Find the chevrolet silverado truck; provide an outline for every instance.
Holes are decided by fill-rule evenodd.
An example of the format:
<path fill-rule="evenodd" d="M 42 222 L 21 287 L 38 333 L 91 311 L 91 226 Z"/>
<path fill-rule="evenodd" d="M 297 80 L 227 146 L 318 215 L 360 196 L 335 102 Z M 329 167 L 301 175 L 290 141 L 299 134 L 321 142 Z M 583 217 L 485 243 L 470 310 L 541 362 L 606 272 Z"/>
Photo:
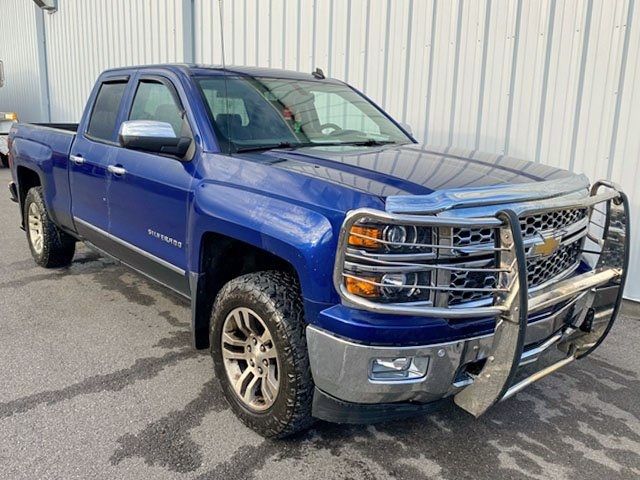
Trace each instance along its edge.
<path fill-rule="evenodd" d="M 506 156 L 419 145 L 410 132 L 357 90 L 316 70 L 311 74 L 268 69 L 181 65 L 162 65 L 108 70 L 98 78 L 79 125 L 14 125 L 10 131 L 11 196 L 20 206 L 23 226 L 34 261 L 45 269 L 70 265 L 79 240 L 132 268 L 190 300 L 193 346 L 212 352 L 214 373 L 232 410 L 249 426 L 266 437 L 283 437 L 308 427 L 314 418 L 343 423 L 374 422 L 421 414 L 451 401 L 476 417 L 535 381 L 594 351 L 610 331 L 621 304 L 629 253 L 628 201 L 622 190 L 608 181 L 589 182 L 585 176 Z"/>

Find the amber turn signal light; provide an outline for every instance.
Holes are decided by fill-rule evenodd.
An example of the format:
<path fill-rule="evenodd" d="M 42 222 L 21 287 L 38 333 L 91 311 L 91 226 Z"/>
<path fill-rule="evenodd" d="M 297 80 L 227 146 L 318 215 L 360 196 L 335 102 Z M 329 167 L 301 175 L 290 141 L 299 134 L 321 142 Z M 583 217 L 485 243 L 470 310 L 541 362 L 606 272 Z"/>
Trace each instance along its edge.
<path fill-rule="evenodd" d="M 346 277 L 345 282 L 347 291 L 352 294 L 362 297 L 379 297 L 379 290 L 378 286 L 370 282 L 374 282 L 378 279 L 371 278 L 369 282 L 359 278 Z"/>
<path fill-rule="evenodd" d="M 348 241 L 349 245 L 368 248 L 378 248 L 382 245 L 376 240 L 381 238 L 382 234 L 381 228 L 365 226 L 355 225 L 350 228 Z"/>

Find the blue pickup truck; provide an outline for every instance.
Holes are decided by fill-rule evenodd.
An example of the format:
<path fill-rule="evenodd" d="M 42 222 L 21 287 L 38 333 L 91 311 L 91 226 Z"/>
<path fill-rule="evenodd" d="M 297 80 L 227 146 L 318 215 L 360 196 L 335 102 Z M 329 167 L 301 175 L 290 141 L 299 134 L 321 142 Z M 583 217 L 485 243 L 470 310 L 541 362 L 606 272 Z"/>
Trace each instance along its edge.
<path fill-rule="evenodd" d="M 69 266 L 78 240 L 118 260 L 190 300 L 194 348 L 211 350 L 215 374 L 234 413 L 263 436 L 282 437 L 309 427 L 314 418 L 343 423 L 367 423 L 421 414 L 451 401 L 476 417 L 535 381 L 594 350 L 609 332 L 621 303 L 629 252 L 628 200 L 616 185 L 535 163 L 453 148 L 439 149 L 417 144 L 410 132 L 357 90 L 316 70 L 310 74 L 267 69 L 180 65 L 162 65 L 108 70 L 98 78 L 79 125 L 15 124 L 9 135 L 10 193 L 20 207 L 23 227 L 35 262 L 45 268 Z"/>

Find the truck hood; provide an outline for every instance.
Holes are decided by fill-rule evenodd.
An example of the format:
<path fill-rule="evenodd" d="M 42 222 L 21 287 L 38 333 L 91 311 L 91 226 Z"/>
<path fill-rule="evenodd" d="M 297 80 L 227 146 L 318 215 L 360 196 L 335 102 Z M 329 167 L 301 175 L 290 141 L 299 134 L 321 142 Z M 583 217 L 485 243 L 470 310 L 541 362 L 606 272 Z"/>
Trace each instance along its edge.
<path fill-rule="evenodd" d="M 456 189 L 468 189 L 506 185 L 519 185 L 560 179 L 575 176 L 568 171 L 511 157 L 453 148 L 442 148 L 412 144 L 398 146 L 370 147 L 313 147 L 294 150 L 273 150 L 259 154 L 250 154 L 243 157 L 265 161 L 277 168 L 308 176 L 382 198 L 400 195 L 427 195 L 437 191 Z"/>

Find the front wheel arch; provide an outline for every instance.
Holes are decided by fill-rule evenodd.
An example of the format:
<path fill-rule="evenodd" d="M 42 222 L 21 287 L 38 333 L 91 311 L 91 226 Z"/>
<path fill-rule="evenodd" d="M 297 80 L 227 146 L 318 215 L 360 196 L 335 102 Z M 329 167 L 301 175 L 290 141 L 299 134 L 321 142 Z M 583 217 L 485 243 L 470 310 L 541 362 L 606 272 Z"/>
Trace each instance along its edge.
<path fill-rule="evenodd" d="M 206 349 L 210 347 L 209 337 L 210 315 L 214 300 L 225 284 L 237 277 L 248 274 L 263 271 L 278 271 L 291 276 L 299 286 L 300 280 L 296 268 L 287 260 L 263 249 L 234 238 L 217 233 L 209 232 L 202 238 L 199 272 L 191 272 L 189 278 L 191 294 L 192 326 L 192 341 L 195 348 L 200 349 Z"/>

